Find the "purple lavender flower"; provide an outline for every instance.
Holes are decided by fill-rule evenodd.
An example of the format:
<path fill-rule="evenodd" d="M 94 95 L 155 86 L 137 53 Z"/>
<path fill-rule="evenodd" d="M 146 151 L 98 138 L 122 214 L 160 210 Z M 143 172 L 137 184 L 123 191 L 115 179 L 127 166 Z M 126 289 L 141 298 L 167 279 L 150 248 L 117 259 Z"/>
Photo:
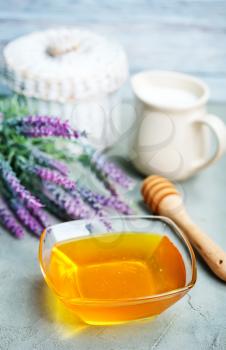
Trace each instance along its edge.
<path fill-rule="evenodd" d="M 116 196 L 108 196 L 110 197 L 97 193 L 96 193 L 88 189 L 77 184 L 76 188 L 81 197 L 96 211 L 100 211 L 104 208 L 111 208 L 122 214 L 123 214 L 127 215 L 132 214 L 132 209 L 126 203 Z M 74 192 L 77 193 L 75 192 L 77 191 L 72 191 L 72 196 Z"/>
<path fill-rule="evenodd" d="M 104 202 L 105 196 L 100 194 L 95 193 L 92 191 L 88 189 L 77 184 L 76 187 L 77 190 L 78 191 L 74 190 L 70 193 L 74 196 L 77 196 L 79 192 L 79 194 L 85 202 L 86 202 L 90 205 L 92 209 L 96 211 L 100 211 L 102 209 Z"/>
<path fill-rule="evenodd" d="M 15 199 L 11 199 L 9 202 L 10 206 L 14 212 L 15 214 L 24 226 L 28 228 L 31 232 L 38 236 L 40 236 L 43 231 L 44 227 L 31 215 L 31 213 L 23 206 L 24 205 Z"/>
<path fill-rule="evenodd" d="M 7 161 L 5 161 L 3 157 L 0 155 L 0 174 L 2 178 L 2 179 L 12 194 L 16 194 L 21 201 L 30 209 L 36 210 L 42 207 L 42 204 L 27 190 L 25 188 L 20 182 L 16 175 Z"/>
<path fill-rule="evenodd" d="M 51 183 L 46 183 L 44 184 L 43 185 L 43 192 L 45 196 L 49 199 L 71 219 L 80 219 L 90 217 L 91 212 L 89 208 L 82 202 L 81 198 L 77 195 L 73 197 L 72 197 L 62 189 Z"/>
<path fill-rule="evenodd" d="M 101 167 L 97 164 L 95 160 L 96 158 L 95 153 L 95 149 L 91 146 L 86 144 L 82 144 L 83 148 L 83 154 L 78 158 L 83 165 L 87 167 L 88 166 L 89 166 L 96 176 L 103 184 L 106 189 L 114 196 L 118 195 L 117 190 L 112 182 L 110 181 L 108 175 L 103 172 Z"/>
<path fill-rule="evenodd" d="M 103 171 L 110 179 L 114 181 L 122 187 L 129 189 L 133 186 L 133 180 L 129 177 L 116 165 L 112 162 L 108 162 L 106 160 L 103 164 Z"/>
<path fill-rule="evenodd" d="M 76 186 L 78 192 L 77 193 L 74 189 L 71 193 L 71 195 L 76 197 L 78 194 L 82 197 L 85 202 L 87 202 L 92 209 L 95 216 L 97 216 L 102 223 L 104 224 L 108 231 L 112 229 L 110 222 L 109 222 L 106 217 L 107 215 L 105 211 L 103 206 L 104 202 L 104 196 L 100 194 L 97 194 L 88 189 L 84 188 L 86 187 Z"/>
<path fill-rule="evenodd" d="M 100 179 L 107 190 L 114 196 L 118 196 L 117 190 L 114 183 L 118 184 L 126 188 L 130 188 L 133 182 L 127 175 L 113 163 L 107 161 L 105 157 L 98 152 L 95 152 L 94 148 L 86 144 L 83 147 L 84 154 L 79 159 L 85 166 L 89 165 L 94 172 L 96 176 Z"/>
<path fill-rule="evenodd" d="M 71 139 L 78 138 L 81 136 L 85 136 L 85 134 L 71 128 L 68 121 L 62 121 L 60 118 L 47 116 L 31 115 L 32 116 L 21 117 L 15 118 L 6 122 L 10 126 L 15 127 L 18 132 L 26 136 L 35 137 L 50 137 L 52 136 L 57 137 L 61 137 Z"/>
<path fill-rule="evenodd" d="M 53 158 L 44 152 L 43 152 L 36 148 L 33 148 L 32 150 L 32 154 L 39 164 L 43 165 L 56 170 L 60 172 L 61 174 L 66 176 L 68 174 L 69 170 L 66 164 L 60 161 Z"/>
<path fill-rule="evenodd" d="M 46 212 L 40 208 L 41 209 L 38 209 L 34 211 L 35 210 L 30 210 L 31 213 L 38 221 L 43 227 L 47 227 L 48 225 L 48 218 Z"/>
<path fill-rule="evenodd" d="M 1 222 L 3 226 L 16 237 L 18 238 L 22 238 L 24 236 L 24 232 L 22 227 L 17 221 L 10 210 L 5 206 L 1 206 L 0 209 L 0 224 Z"/>
<path fill-rule="evenodd" d="M 133 182 L 131 178 L 124 173 L 117 165 L 112 162 L 107 161 L 107 159 L 102 155 L 97 152 L 93 154 L 91 158 L 91 165 L 100 173 L 101 173 L 102 177 L 106 177 L 112 180 L 119 185 L 127 189 L 131 188 L 133 186 Z"/>
<path fill-rule="evenodd" d="M 107 197 L 105 201 L 105 205 L 110 208 L 112 208 L 116 210 L 118 212 L 125 215 L 129 215 L 133 214 L 133 213 L 132 209 L 128 206 L 129 205 L 117 197 L 113 196 L 109 197 Z"/>
<path fill-rule="evenodd" d="M 35 173 L 38 177 L 45 181 L 61 186 L 66 189 L 69 190 L 71 190 L 75 188 L 75 182 L 71 180 L 57 171 L 51 170 L 47 168 L 39 166 L 35 166 L 29 169 L 30 171 Z"/>

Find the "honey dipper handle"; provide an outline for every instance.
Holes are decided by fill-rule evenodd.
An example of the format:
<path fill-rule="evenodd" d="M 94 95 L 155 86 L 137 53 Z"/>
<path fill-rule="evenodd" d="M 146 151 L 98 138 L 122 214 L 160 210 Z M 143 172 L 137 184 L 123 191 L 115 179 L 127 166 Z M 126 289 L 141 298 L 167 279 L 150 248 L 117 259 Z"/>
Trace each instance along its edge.
<path fill-rule="evenodd" d="M 183 205 L 177 210 L 169 210 L 169 208 L 175 208 L 175 202 L 178 200 L 178 196 L 172 195 L 164 198 L 160 204 L 159 209 L 159 214 L 167 216 L 173 220 L 182 230 L 193 246 L 198 252 L 202 257 L 210 268 L 218 277 L 224 281 L 226 281 L 226 254 L 223 249 L 219 246 L 191 220 L 186 211 Z"/>

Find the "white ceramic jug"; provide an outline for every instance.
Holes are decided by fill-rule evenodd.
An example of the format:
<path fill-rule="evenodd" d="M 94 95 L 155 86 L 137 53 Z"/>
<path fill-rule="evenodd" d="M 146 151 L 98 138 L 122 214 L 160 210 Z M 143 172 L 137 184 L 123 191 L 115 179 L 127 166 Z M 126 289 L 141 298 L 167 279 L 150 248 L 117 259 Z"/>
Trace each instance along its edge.
<path fill-rule="evenodd" d="M 160 174 L 175 180 L 180 180 L 185 179 L 210 165 L 220 158 L 226 149 L 226 130 L 225 125 L 219 117 L 208 114 L 206 110 L 206 106 L 209 95 L 208 87 L 202 81 L 191 76 L 174 72 L 154 71 L 150 71 L 137 74 L 132 77 L 132 85 L 136 98 L 137 122 L 137 129 L 133 149 L 133 162 L 138 170 L 147 175 L 153 173 Z M 215 136 L 216 140 L 216 148 L 215 152 L 211 151 L 211 138 L 214 138 L 211 134 L 210 129 Z"/>

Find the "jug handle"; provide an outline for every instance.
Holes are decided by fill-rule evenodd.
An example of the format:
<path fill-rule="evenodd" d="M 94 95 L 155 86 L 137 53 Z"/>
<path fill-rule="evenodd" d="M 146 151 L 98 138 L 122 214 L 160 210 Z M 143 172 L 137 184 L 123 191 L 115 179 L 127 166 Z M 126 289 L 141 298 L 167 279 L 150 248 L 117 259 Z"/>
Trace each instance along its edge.
<path fill-rule="evenodd" d="M 226 126 L 224 122 L 217 116 L 210 114 L 206 114 L 205 117 L 192 123 L 197 123 L 199 124 L 208 126 L 211 130 L 215 136 L 217 141 L 216 150 L 212 156 L 206 160 L 204 160 L 198 161 L 193 164 L 193 172 L 206 168 L 217 161 L 219 159 L 220 159 L 226 150 Z"/>

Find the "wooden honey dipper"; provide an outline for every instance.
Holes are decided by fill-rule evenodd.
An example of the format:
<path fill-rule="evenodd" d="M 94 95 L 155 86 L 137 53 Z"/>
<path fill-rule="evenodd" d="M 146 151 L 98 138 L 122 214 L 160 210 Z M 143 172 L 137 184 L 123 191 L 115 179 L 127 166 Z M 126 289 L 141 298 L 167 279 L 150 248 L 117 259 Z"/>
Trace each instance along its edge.
<path fill-rule="evenodd" d="M 193 246 L 199 253 L 213 272 L 222 280 L 226 282 L 226 254 L 222 248 L 220 247 L 206 234 L 194 223 L 187 213 L 180 193 L 170 181 L 163 177 L 155 175 L 151 175 L 145 179 L 142 185 L 141 192 L 145 202 L 153 212 L 167 217 L 173 220 L 182 230 Z"/>

